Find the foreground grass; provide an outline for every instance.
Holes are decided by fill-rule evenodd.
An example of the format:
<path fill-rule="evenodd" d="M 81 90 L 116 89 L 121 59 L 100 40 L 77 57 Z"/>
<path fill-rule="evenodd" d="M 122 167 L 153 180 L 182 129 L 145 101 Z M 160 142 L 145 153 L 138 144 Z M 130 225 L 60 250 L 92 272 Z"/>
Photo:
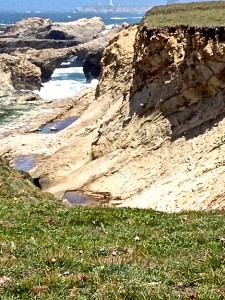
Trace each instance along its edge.
<path fill-rule="evenodd" d="M 2 197 L 0 203 L 0 299 L 128 299 L 225 299 L 225 251 L 223 237 L 225 233 L 225 220 L 223 212 L 166 214 L 148 210 L 92 208 L 69 208 L 62 205 L 51 196 L 41 193 L 26 180 L 22 180 L 16 173 L 0 163 L 0 180 Z"/>
<path fill-rule="evenodd" d="M 144 25 L 150 28 L 157 28 L 173 26 L 180 25 L 186 25 L 191 26 L 206 27 L 225 26 L 225 21 L 224 17 L 225 11 L 225 2 L 218 1 L 213 1 L 211 2 L 190 3 L 184 4 L 178 4 L 161 6 L 157 6 L 150 10 L 146 15 L 144 19 Z"/>

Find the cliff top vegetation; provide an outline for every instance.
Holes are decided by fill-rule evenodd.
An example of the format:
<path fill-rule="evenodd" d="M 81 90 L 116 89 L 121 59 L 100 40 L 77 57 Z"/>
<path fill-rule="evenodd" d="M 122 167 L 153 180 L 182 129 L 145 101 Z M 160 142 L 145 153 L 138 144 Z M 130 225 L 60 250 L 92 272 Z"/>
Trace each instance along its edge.
<path fill-rule="evenodd" d="M 201 2 L 195 3 L 177 4 L 162 6 L 157 6 L 148 11 L 145 16 L 143 21 L 144 25 L 150 28 L 158 28 L 174 26 L 179 25 L 183 25 L 199 27 L 210 27 L 225 26 L 225 21 L 224 17 L 225 11 L 225 2 L 217 1 L 216 2 L 212 1 L 213 2 Z"/>
<path fill-rule="evenodd" d="M 107 208 L 67 207 L 50 195 L 42 192 L 32 185 L 28 177 L 20 174 L 10 168 L 4 161 L 0 161 L 0 253 L 0 298 L 4 300 L 21 299 L 77 299 L 144 299 L 224 299 L 225 295 L 224 282 L 224 253 L 225 241 L 224 234 L 225 222 L 224 213 L 219 211 L 211 212 L 185 212 L 177 214 L 169 214 L 147 210 Z"/>

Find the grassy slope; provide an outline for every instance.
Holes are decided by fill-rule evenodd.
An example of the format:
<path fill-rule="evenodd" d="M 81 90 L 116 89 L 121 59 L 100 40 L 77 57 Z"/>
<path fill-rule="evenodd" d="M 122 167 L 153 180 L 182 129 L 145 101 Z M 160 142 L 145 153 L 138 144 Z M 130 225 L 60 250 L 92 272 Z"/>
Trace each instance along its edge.
<path fill-rule="evenodd" d="M 225 250 L 222 238 L 225 234 L 225 220 L 223 212 L 166 214 L 147 210 L 91 208 L 69 208 L 62 205 L 50 195 L 41 193 L 28 182 L 0 161 L 0 183 L 1 187 L 0 216 L 0 282 L 3 276 L 9 277 L 11 281 L 3 287 L 0 283 L 1 299 L 120 299 L 196 299 L 224 299 L 225 295 L 224 281 L 225 275 Z M 140 241 L 134 240 L 136 236 L 140 237 Z"/>
<path fill-rule="evenodd" d="M 147 27 L 152 28 L 165 27 L 179 25 L 183 25 L 203 27 L 205 26 L 209 27 L 220 26 L 225 26 L 225 21 L 224 17 L 225 11 L 225 2 L 204 2 L 200 3 L 177 4 L 165 6 L 159 6 L 155 7 L 146 14 L 145 18 L 144 23 Z"/>

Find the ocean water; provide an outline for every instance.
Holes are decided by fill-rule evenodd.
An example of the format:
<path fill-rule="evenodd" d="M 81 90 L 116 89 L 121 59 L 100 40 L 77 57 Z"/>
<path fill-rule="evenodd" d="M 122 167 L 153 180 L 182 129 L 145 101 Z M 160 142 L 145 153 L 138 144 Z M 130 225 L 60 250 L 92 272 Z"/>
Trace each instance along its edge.
<path fill-rule="evenodd" d="M 44 100 L 59 99 L 67 97 L 70 97 L 78 93 L 83 88 L 85 88 L 86 82 L 85 76 L 84 76 L 83 72 L 82 67 L 73 67 L 69 68 L 59 68 L 54 71 L 50 81 L 43 84 L 43 86 L 40 91 L 34 91 L 41 96 Z"/>
<path fill-rule="evenodd" d="M 55 70 L 50 81 L 43 84 L 43 86 L 40 91 L 34 91 L 37 93 L 45 100 L 59 99 L 73 96 L 82 90 L 91 85 L 96 85 L 98 80 L 94 80 L 90 83 L 86 83 L 86 79 L 83 73 L 82 67 L 74 67 L 68 68 L 67 64 L 63 64 L 65 65 Z M 20 20 L 25 18 L 38 17 L 50 19 L 55 22 L 69 22 L 77 20 L 81 18 L 88 18 L 95 17 L 97 14 L 84 14 L 71 12 L 65 13 L 50 13 L 32 12 L 16 13 L 12 13 L 0 12 L 0 27 L 4 28 L 5 27 Z M 125 22 L 131 24 L 139 23 L 143 16 L 138 14 L 120 14 L 100 14 L 97 16 L 101 17 L 106 25 L 106 29 L 110 29 L 115 25 L 119 25 Z"/>
<path fill-rule="evenodd" d="M 40 91 L 34 91 L 41 96 L 41 98 L 45 100 L 60 99 L 68 97 L 72 97 L 81 91 L 90 86 L 96 86 L 99 80 L 94 80 L 90 83 L 86 83 L 86 79 L 84 75 L 82 67 L 72 67 L 70 68 L 58 68 L 54 71 L 50 81 L 42 84 L 43 86 Z"/>
<path fill-rule="evenodd" d="M 97 14 L 99 15 L 89 13 L 81 14 L 82 13 L 67 12 L 51 13 L 33 12 L 15 13 L 17 12 L 12 13 L 8 12 L 0 12 L 0 25 L 4 27 L 11 24 L 16 22 L 22 19 L 34 17 L 39 17 L 43 18 L 50 19 L 54 22 L 63 22 L 74 21 L 83 18 L 89 18 L 97 16 L 102 18 L 106 25 L 115 24 L 121 24 L 124 22 L 131 24 L 139 23 L 143 16 L 144 15 L 138 14 L 124 14 L 120 13 L 114 14 Z"/>

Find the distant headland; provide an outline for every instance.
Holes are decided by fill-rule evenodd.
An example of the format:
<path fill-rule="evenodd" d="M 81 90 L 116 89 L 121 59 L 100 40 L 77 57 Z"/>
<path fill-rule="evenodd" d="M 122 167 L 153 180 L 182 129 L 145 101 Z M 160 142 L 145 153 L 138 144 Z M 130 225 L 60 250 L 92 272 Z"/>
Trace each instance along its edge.
<path fill-rule="evenodd" d="M 153 7 L 148 5 L 144 6 L 129 6 L 111 5 L 95 5 L 91 6 L 85 6 L 77 7 L 75 8 L 75 12 L 88 13 L 134 13 L 143 14 L 147 12 L 148 10 L 152 8 Z"/>

